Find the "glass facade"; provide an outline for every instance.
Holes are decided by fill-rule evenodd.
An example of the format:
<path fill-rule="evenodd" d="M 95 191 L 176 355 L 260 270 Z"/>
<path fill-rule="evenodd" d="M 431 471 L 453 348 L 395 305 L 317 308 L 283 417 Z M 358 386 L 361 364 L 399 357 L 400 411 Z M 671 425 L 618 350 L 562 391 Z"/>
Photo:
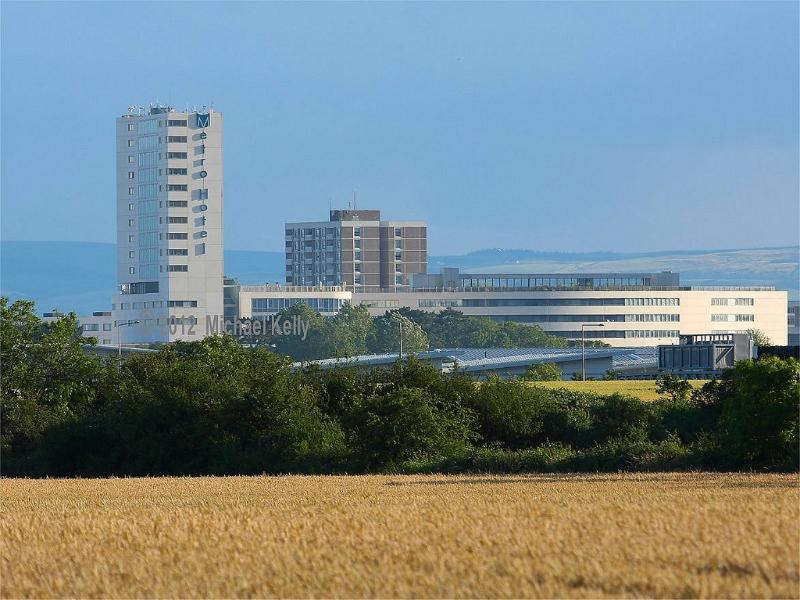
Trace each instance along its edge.
<path fill-rule="evenodd" d="M 315 311 L 320 312 L 332 313 L 337 312 L 342 308 L 344 301 L 340 299 L 332 298 L 253 298 L 251 304 L 251 311 L 253 314 L 260 313 L 274 313 L 284 309 L 289 308 L 297 304 L 305 304 Z"/>
<path fill-rule="evenodd" d="M 520 307 L 527 306 L 680 306 L 680 298 L 490 298 L 488 299 L 464 299 L 462 306 L 467 307 L 511 307 L 516 306 Z"/>

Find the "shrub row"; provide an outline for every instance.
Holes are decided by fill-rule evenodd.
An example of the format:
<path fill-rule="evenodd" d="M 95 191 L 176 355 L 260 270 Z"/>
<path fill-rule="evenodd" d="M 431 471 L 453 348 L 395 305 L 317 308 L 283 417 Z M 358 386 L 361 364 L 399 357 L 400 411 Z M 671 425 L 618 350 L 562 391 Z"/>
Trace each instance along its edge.
<path fill-rule="evenodd" d="M 463 374 L 443 375 L 433 366 L 411 359 L 368 372 L 346 368 L 293 370 L 287 358 L 263 349 L 247 349 L 228 337 L 212 337 L 201 342 L 171 344 L 154 353 L 133 355 L 121 365 L 85 355 L 73 319 L 45 326 L 27 318 L 27 313 L 6 310 L 2 323 L 2 369 L 0 376 L 2 473 L 31 476 L 186 475 L 213 474 L 434 471 L 459 472 L 580 471 L 671 469 L 798 469 L 798 398 L 800 394 L 800 362 L 773 358 L 740 362 L 720 380 L 694 392 L 680 380 L 666 378 L 660 383 L 661 399 L 648 403 L 619 394 L 605 396 L 539 387 L 529 382 L 494 379 L 479 384 Z"/>

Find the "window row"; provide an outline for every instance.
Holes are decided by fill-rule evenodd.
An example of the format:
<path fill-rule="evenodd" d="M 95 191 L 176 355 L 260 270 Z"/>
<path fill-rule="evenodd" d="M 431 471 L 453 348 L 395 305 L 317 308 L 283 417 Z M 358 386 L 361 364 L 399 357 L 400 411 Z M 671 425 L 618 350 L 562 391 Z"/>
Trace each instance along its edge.
<path fill-rule="evenodd" d="M 305 299 L 293 298 L 253 298 L 251 302 L 251 310 L 253 314 L 258 313 L 265 313 L 277 312 L 284 309 L 289 308 L 297 304 L 305 304 L 317 312 L 337 312 L 343 307 L 344 300 L 336 298 L 309 298 Z"/>
<path fill-rule="evenodd" d="M 163 318 L 134 320 L 130 319 L 124 320 L 118 320 L 114 322 L 114 326 L 128 326 L 132 327 L 141 326 L 150 327 L 148 326 L 169 325 L 197 325 L 197 318 L 193 316 L 185 316 L 177 317 L 173 316 L 168 318 Z"/>
<path fill-rule="evenodd" d="M 714 306 L 754 306 L 754 298 L 712 298 L 711 303 Z"/>
<path fill-rule="evenodd" d="M 170 119 L 166 120 L 158 119 L 141 119 L 137 122 L 128 123 L 126 128 L 128 132 L 149 133 L 155 132 L 158 129 L 166 126 L 171 127 L 188 127 L 188 120 L 184 119 Z"/>
<path fill-rule="evenodd" d="M 468 307 L 539 306 L 680 306 L 679 298 L 471 298 L 463 300 L 463 306 Z"/>
<path fill-rule="evenodd" d="M 101 324 L 95 323 L 89 323 L 85 324 L 81 324 L 80 327 L 83 332 L 92 332 L 101 330 Z M 102 323 L 102 331 L 111 331 L 112 327 L 111 323 Z"/>
<path fill-rule="evenodd" d="M 711 322 L 754 322 L 754 314 L 711 314 Z"/>

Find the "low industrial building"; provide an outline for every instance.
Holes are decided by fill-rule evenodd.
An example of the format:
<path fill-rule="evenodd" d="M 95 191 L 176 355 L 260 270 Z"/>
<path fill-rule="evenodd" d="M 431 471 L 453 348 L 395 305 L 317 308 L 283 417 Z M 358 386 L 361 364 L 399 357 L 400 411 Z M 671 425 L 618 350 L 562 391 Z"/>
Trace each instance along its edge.
<path fill-rule="evenodd" d="M 561 370 L 563 380 L 572 379 L 574 375 L 582 373 L 584 362 L 581 348 L 491 348 L 487 349 L 471 348 L 453 348 L 413 353 L 416 358 L 433 364 L 444 373 L 464 372 L 480 380 L 495 376 L 508 379 L 525 375 L 531 365 L 555 363 Z M 653 377 L 657 367 L 656 349 L 652 347 L 633 348 L 586 348 L 585 353 L 585 367 L 587 379 L 600 379 L 612 370 L 619 377 L 639 378 L 644 375 Z M 397 353 L 326 359 L 292 364 L 296 370 L 312 364 L 324 370 L 341 367 L 369 369 L 392 366 L 400 357 Z"/>
<path fill-rule="evenodd" d="M 740 360 L 751 359 L 756 356 L 756 349 L 750 336 L 746 334 L 700 334 L 696 335 L 681 335 L 677 345 L 663 345 L 658 347 L 658 364 L 659 372 L 666 372 L 684 377 L 693 377 L 708 378 L 717 376 Z"/>

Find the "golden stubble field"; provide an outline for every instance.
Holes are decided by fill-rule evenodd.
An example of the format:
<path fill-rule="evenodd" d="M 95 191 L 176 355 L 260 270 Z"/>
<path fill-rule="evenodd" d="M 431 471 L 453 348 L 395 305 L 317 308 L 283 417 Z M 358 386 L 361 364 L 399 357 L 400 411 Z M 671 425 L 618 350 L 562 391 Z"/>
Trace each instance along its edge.
<path fill-rule="evenodd" d="M 263 477 L 72 480 L 2 480 L 2 518 L 0 522 L 1 597 L 429 597 L 633 596 L 706 597 L 799 597 L 800 501 L 797 475 L 721 474 L 616 474 L 612 475 Z"/>

